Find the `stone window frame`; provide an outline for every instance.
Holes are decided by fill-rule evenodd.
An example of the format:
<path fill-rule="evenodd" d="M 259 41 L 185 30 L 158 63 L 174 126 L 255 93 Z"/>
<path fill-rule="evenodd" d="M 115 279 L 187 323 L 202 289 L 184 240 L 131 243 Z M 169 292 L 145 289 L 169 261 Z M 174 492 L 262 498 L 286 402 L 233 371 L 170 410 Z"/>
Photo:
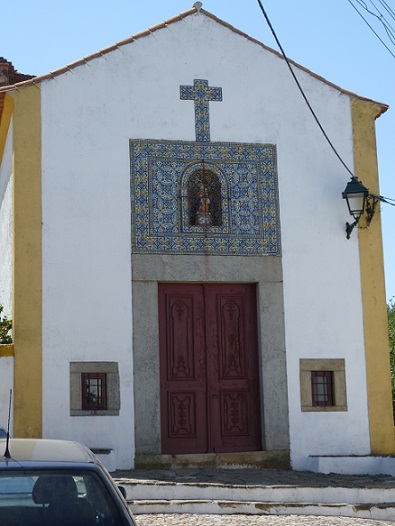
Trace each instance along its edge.
<path fill-rule="evenodd" d="M 89 362 L 70 362 L 70 416 L 115 416 L 119 415 L 120 409 L 120 387 L 119 368 L 117 362 L 107 362 L 101 361 Z M 106 374 L 107 394 L 107 408 L 95 410 L 87 409 L 82 409 L 82 373 L 101 374 Z"/>
<path fill-rule="evenodd" d="M 344 412 L 348 411 L 347 404 L 345 371 L 345 359 L 300 359 L 300 385 L 301 407 L 302 412 Z M 313 406 L 311 379 L 311 373 L 314 371 L 331 371 L 333 375 L 334 401 L 334 405 L 326 406 Z"/>

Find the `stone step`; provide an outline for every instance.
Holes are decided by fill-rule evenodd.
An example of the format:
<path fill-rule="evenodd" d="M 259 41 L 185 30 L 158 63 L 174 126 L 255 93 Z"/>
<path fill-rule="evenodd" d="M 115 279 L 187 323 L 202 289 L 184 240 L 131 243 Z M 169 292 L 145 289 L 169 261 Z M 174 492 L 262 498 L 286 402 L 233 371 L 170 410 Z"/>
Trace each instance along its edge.
<path fill-rule="evenodd" d="M 315 487 L 294 486 L 290 485 L 282 486 L 239 485 L 218 483 L 208 483 L 174 482 L 151 480 L 116 479 L 116 482 L 125 488 L 127 501 L 134 514 L 179 513 L 224 514 L 281 514 L 339 516 L 395 521 L 395 488 L 371 487 L 341 487 L 337 486 Z"/>
<path fill-rule="evenodd" d="M 161 500 L 165 501 L 176 500 L 195 500 L 204 501 L 211 500 L 269 502 L 286 503 L 290 502 L 297 503 L 303 502 L 336 504 L 340 503 L 357 504 L 367 504 L 371 503 L 384 504 L 388 502 L 395 502 L 395 488 L 371 487 L 324 487 L 282 486 L 234 485 L 215 483 L 190 483 L 141 480 L 136 481 L 116 479 L 117 483 L 125 487 L 127 499 L 132 500 Z"/>
<path fill-rule="evenodd" d="M 395 503 L 367 504 L 349 504 L 345 503 L 325 504 L 302 502 L 295 503 L 291 502 L 285 503 L 253 501 L 219 500 L 128 500 L 129 507 L 134 515 L 145 514 L 196 514 L 235 515 L 239 514 L 252 515 L 304 515 L 350 517 L 355 518 L 391 521 L 395 521 Z"/>

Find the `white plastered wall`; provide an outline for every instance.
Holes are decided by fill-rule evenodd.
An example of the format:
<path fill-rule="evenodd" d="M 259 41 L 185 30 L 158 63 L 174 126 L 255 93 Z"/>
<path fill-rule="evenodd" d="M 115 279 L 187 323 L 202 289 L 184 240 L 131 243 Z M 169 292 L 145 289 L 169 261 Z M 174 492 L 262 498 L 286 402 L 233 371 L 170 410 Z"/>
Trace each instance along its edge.
<path fill-rule="evenodd" d="M 325 141 L 312 118 L 282 59 L 200 13 L 186 18 L 42 84 L 43 184 L 43 326 L 44 436 L 76 437 L 95 447 L 115 447 L 119 466 L 130 463 L 134 449 L 130 235 L 130 176 L 129 139 L 139 138 L 195 141 L 193 101 L 180 101 L 179 85 L 192 85 L 194 79 L 207 79 L 210 86 L 223 88 L 223 101 L 210 103 L 211 141 L 269 143 L 277 145 L 284 283 L 284 299 L 292 461 L 300 469 L 309 454 L 369 453 L 369 441 L 357 233 L 347 242 L 343 228 L 348 216 L 340 195 L 349 177 Z M 121 374 L 121 417 L 69 417 L 69 361 L 118 360 Z M 299 358 L 346 358 L 348 412 L 342 413 L 301 413 L 299 391 Z M 298 76 L 309 99 L 340 154 L 352 168 L 352 135 L 349 97 L 299 69 Z"/>
<path fill-rule="evenodd" d="M 12 320 L 12 123 L 9 128 L 3 155 L 0 166 L 0 302 L 3 306 L 4 310 L 1 316 L 5 315 Z M 13 387 L 13 377 L 14 357 L 0 357 L 0 425 L 5 428 L 7 427 L 10 395 L 10 391 Z M 11 435 L 12 433 L 12 412 L 11 414 Z"/>
<path fill-rule="evenodd" d="M 113 449 L 115 456 L 115 467 L 132 468 L 134 460 L 134 445 L 131 290 L 129 173 L 128 168 L 128 140 L 117 133 L 116 118 L 111 116 L 111 90 L 101 91 L 101 74 L 93 84 L 76 70 L 76 74 L 67 75 L 43 86 L 42 97 L 43 171 L 43 433 L 45 437 L 76 439 L 92 448 Z M 95 416 L 71 417 L 69 398 L 69 364 L 73 361 L 115 361 L 119 363 L 121 408 L 119 416 Z"/>
<path fill-rule="evenodd" d="M 12 317 L 12 121 L 9 128 L 2 160 L 0 158 L 0 302 L 4 308 L 3 314 Z"/>
<path fill-rule="evenodd" d="M 13 389 L 14 363 L 14 356 L 0 356 L 0 426 L 7 430 L 9 413 L 10 395 L 10 390 Z M 12 409 L 14 405 L 11 405 L 10 424 L 10 435 L 13 436 L 13 413 Z M 12 398 L 10 403 L 12 404 Z"/>
<path fill-rule="evenodd" d="M 282 230 L 286 346 L 287 352 L 292 465 L 296 469 L 307 469 L 307 455 L 365 455 L 370 453 L 365 356 L 363 329 L 361 283 L 357 229 L 353 233 L 350 240 L 346 240 L 345 223 L 349 218 L 341 193 L 349 178 L 327 146 L 326 149 L 334 161 L 327 164 L 324 159 L 304 159 L 296 154 L 293 160 L 296 166 L 302 168 L 293 180 L 280 179 L 280 199 Z M 315 359 L 345 358 L 347 407 L 347 412 L 301 412 L 299 369 L 299 360 L 304 358 Z M 347 135 L 351 136 L 351 111 L 349 101 L 343 95 L 344 112 L 332 113 L 338 116 L 338 122 L 324 121 L 325 113 L 320 117 L 328 134 L 335 139 L 335 143 L 351 170 L 353 169 L 352 154 L 344 147 L 349 141 Z M 328 111 L 338 109 L 330 104 L 330 99 L 325 103 Z M 278 165 L 281 173 L 282 158 Z"/>

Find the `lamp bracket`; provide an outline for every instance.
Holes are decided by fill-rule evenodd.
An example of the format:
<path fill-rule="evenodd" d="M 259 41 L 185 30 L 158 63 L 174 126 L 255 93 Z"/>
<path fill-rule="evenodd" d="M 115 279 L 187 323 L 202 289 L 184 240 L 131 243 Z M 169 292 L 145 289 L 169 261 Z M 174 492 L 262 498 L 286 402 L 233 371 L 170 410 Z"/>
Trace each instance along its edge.
<path fill-rule="evenodd" d="M 357 226 L 358 223 L 358 219 L 351 224 L 347 222 L 346 223 L 346 238 L 349 239 L 350 239 L 350 236 L 355 226 Z"/>
<path fill-rule="evenodd" d="M 369 226 L 372 220 L 376 210 L 377 204 L 379 203 L 380 199 L 379 197 L 372 194 L 369 194 L 366 199 L 366 225 Z"/>
<path fill-rule="evenodd" d="M 366 227 L 369 227 L 375 213 L 378 202 L 381 200 L 379 197 L 372 194 L 368 194 L 366 198 L 365 210 L 366 214 Z M 359 222 L 359 217 L 352 223 L 346 223 L 346 238 L 349 239 L 353 229 L 357 226 Z"/>

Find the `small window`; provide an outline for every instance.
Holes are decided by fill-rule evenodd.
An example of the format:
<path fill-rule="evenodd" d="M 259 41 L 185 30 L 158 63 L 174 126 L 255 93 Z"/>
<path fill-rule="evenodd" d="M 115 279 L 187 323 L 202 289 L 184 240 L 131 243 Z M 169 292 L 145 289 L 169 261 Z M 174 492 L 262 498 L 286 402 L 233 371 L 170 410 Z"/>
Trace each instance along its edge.
<path fill-rule="evenodd" d="M 311 371 L 311 379 L 312 401 L 312 406 L 334 406 L 333 371 Z"/>
<path fill-rule="evenodd" d="M 91 361 L 93 362 L 70 362 L 70 416 L 97 416 L 119 415 L 120 409 L 120 382 L 118 362 Z"/>
<path fill-rule="evenodd" d="M 107 409 L 107 384 L 106 373 L 82 373 L 81 378 L 82 410 L 103 410 Z"/>
<path fill-rule="evenodd" d="M 311 358 L 307 359 L 300 359 L 300 386 L 301 408 L 302 412 L 326 412 L 347 411 L 346 377 L 345 370 L 345 360 L 341 358 L 337 359 L 323 358 L 316 359 Z"/>

